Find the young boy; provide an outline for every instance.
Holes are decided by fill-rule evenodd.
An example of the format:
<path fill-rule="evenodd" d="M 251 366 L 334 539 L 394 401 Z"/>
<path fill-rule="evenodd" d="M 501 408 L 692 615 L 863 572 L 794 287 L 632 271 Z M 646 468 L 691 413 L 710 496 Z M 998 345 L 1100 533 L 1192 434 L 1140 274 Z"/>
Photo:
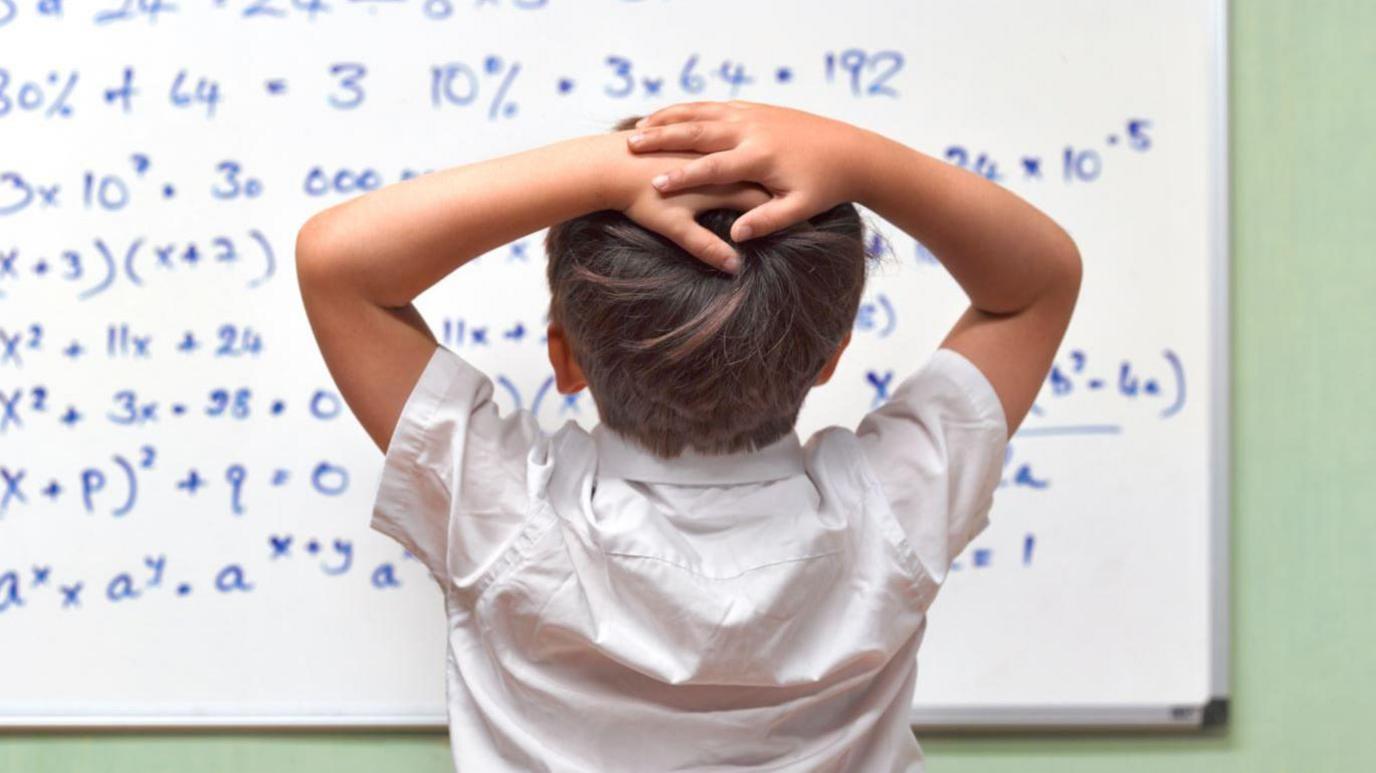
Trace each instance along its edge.
<path fill-rule="evenodd" d="M 423 561 L 444 590 L 449 626 L 447 694 L 455 765 L 471 771 L 922 770 L 922 756 L 907 721 L 927 610 L 955 557 L 986 524 L 1007 443 L 1036 396 L 1072 314 L 1080 282 L 1079 252 L 1065 232 L 1031 205 L 993 183 L 861 128 L 782 107 L 734 101 L 672 105 L 614 133 L 585 137 L 412 179 L 345 202 L 311 218 L 297 238 L 297 269 L 305 306 L 328 368 L 350 408 L 386 456 L 372 523 Z M 590 433 L 571 422 L 547 435 L 528 412 L 499 413 L 490 380 L 434 339 L 410 302 L 464 262 L 546 226 L 552 300 L 548 350 L 560 392 L 590 389 L 603 423 Z M 942 261 L 972 301 L 934 354 L 854 430 L 830 426 L 801 444 L 792 426 L 809 387 L 828 380 L 848 340 L 866 271 L 862 228 L 852 202 L 860 203 L 921 241 Z"/>

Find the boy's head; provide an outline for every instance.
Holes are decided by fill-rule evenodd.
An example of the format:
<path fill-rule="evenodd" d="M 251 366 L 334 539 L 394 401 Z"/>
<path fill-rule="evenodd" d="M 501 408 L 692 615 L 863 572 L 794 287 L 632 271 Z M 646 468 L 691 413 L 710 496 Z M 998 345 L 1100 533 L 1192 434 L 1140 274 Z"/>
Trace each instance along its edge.
<path fill-rule="evenodd" d="M 604 425 L 661 457 L 674 457 L 687 448 L 704 453 L 725 453 L 762 447 L 791 432 L 808 389 L 828 379 L 848 341 L 866 277 L 865 231 L 856 208 L 847 202 L 786 229 L 739 243 L 731 242 L 729 231 L 739 212 L 721 209 L 701 213 L 696 220 L 735 248 L 742 262 L 736 275 L 724 273 L 695 258 L 672 241 L 611 209 L 597 212 L 551 226 L 546 239 L 551 296 L 549 350 L 561 393 L 589 386 Z M 618 129 L 633 126 L 633 118 L 620 122 Z"/>

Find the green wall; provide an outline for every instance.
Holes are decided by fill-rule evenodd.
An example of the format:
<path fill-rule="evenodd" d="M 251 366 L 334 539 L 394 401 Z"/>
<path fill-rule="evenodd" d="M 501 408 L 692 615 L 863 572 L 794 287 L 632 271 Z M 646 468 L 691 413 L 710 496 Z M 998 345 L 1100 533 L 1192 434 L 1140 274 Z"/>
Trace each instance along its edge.
<path fill-rule="evenodd" d="M 989 736 L 924 738 L 932 770 L 952 772 L 1195 771 L 1376 771 L 1376 567 L 1376 328 L 1376 3 L 1366 0 L 1234 1 L 1232 11 L 1233 352 L 1234 694 L 1232 723 L 1220 733 L 1184 736 Z M 436 734 L 340 734 L 109 734 L 65 733 L 0 737 L 0 772 L 156 773 L 447 771 L 450 765 L 446 737 Z"/>

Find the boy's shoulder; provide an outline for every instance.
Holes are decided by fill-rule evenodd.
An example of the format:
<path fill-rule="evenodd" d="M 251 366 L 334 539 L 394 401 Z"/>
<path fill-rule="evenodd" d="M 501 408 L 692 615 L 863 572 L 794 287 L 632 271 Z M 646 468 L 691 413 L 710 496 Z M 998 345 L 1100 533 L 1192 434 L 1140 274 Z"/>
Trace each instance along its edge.
<path fill-rule="evenodd" d="M 843 481 L 862 490 L 878 484 L 866 455 L 864 444 L 854 428 L 838 425 L 830 425 L 814 431 L 804 444 L 805 457 L 809 475 L 815 480 Z"/>
<path fill-rule="evenodd" d="M 598 448 L 593 434 L 568 416 L 557 430 L 545 432 L 530 409 L 499 410 L 492 380 L 452 351 L 440 346 L 405 407 L 386 457 L 373 525 L 402 541 L 442 579 L 454 568 L 444 566 L 446 556 L 471 569 L 483 564 L 494 548 L 518 533 L 542 500 L 581 501 L 598 470 Z M 813 433 L 802 447 L 802 465 L 822 495 L 839 502 L 882 499 L 927 564 L 940 572 L 983 526 L 999 481 L 1008 437 L 996 394 L 976 368 L 958 353 L 943 349 L 860 421 L 856 428 L 828 426 Z"/>

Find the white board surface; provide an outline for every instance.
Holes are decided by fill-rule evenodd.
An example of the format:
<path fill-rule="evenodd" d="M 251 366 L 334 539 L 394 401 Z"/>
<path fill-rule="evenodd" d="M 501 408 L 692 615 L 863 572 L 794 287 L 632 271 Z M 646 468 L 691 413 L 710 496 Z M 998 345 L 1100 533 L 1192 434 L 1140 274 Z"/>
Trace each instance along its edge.
<path fill-rule="evenodd" d="M 935 604 L 922 653 L 913 716 L 918 725 L 1197 724 L 1206 703 L 1226 696 L 1227 233 L 1223 2 L 719 2 L 715 0 L 68 0 L 57 15 L 37 0 L 0 0 L 0 713 L 2 724 L 430 724 L 444 721 L 441 597 L 420 565 L 366 525 L 382 459 L 335 394 L 302 313 L 291 260 L 295 230 L 313 212 L 373 185 L 608 128 L 618 119 L 682 100 L 734 98 L 784 104 L 849 120 L 995 178 L 1066 226 L 1086 259 L 1081 301 L 1052 374 L 1012 446 L 989 528 L 967 551 Z M 549 430 L 571 417 L 592 424 L 590 401 L 569 406 L 551 392 L 541 339 L 546 301 L 540 232 L 481 258 L 423 295 L 417 304 L 443 343 L 494 375 L 504 407 L 534 409 Z M 965 305 L 957 286 L 916 242 L 871 215 L 892 254 L 869 286 L 852 345 L 835 378 L 805 404 L 800 431 L 857 422 L 889 386 L 920 365 Z"/>

